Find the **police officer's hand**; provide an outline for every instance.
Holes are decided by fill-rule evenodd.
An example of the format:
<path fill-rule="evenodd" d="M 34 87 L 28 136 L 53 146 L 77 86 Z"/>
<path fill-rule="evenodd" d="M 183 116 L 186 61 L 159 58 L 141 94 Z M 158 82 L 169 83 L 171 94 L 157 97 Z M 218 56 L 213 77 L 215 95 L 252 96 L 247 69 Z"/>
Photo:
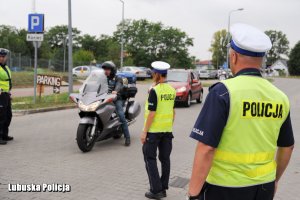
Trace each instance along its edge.
<path fill-rule="evenodd" d="M 143 145 L 146 141 L 147 135 L 147 132 L 143 132 L 140 137 L 140 139 Z"/>
<path fill-rule="evenodd" d="M 112 91 L 112 94 L 117 94 L 117 92 L 116 91 Z"/>

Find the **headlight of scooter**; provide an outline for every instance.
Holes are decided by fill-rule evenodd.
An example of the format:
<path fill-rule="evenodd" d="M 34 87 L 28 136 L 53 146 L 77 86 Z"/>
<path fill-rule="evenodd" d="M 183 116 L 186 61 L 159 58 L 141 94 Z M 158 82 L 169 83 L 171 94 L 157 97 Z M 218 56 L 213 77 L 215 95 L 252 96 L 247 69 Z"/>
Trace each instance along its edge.
<path fill-rule="evenodd" d="M 93 103 L 88 105 L 83 104 L 83 102 L 81 101 L 79 101 L 78 106 L 81 111 L 89 112 L 93 112 L 97 110 L 96 109 L 101 105 L 101 102 L 99 101 Z"/>

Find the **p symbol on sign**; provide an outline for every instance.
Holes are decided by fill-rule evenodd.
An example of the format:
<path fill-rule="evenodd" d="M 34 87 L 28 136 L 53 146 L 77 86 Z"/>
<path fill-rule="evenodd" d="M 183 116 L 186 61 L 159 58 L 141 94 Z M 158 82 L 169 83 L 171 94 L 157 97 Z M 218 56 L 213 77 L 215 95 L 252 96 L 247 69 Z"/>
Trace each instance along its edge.
<path fill-rule="evenodd" d="M 35 27 L 38 27 L 40 24 L 40 18 L 37 16 L 32 16 L 31 19 L 31 30 L 35 30 Z"/>

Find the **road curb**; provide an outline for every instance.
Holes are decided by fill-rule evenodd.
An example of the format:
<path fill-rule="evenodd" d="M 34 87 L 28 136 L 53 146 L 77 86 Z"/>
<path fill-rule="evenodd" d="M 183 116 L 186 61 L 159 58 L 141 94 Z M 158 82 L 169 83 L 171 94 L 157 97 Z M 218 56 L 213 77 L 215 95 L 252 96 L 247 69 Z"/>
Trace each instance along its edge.
<path fill-rule="evenodd" d="M 38 109 L 22 110 L 15 110 L 11 111 L 13 112 L 13 116 L 20 116 L 32 114 L 48 112 L 55 111 L 71 109 L 77 108 L 77 106 L 75 105 L 72 105 L 68 106 L 62 106 L 56 107 L 42 108 Z"/>

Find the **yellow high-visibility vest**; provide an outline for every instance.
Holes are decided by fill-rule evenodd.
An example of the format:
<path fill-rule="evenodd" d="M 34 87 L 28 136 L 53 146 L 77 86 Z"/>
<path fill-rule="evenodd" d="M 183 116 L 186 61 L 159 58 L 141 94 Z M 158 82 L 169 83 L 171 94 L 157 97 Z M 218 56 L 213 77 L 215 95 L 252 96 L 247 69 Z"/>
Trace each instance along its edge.
<path fill-rule="evenodd" d="M 152 133 L 165 132 L 172 132 L 173 128 L 174 106 L 176 95 L 176 90 L 170 85 L 166 83 L 162 83 L 157 85 L 153 88 L 155 90 L 157 97 L 157 107 L 155 116 L 152 124 L 148 132 Z M 149 114 L 148 105 L 148 101 L 147 99 L 145 106 L 145 124 Z"/>
<path fill-rule="evenodd" d="M 289 101 L 286 95 L 266 80 L 261 77 L 242 75 L 235 78 L 223 81 L 223 83 L 229 91 L 230 99 L 230 109 L 227 123 L 224 129 L 219 145 L 216 150 L 212 167 L 207 178 L 207 182 L 214 185 L 229 187 L 242 187 L 261 184 L 271 182 L 275 180 L 276 172 L 276 163 L 274 159 L 277 147 L 277 141 L 281 127 L 288 115 L 290 108 Z"/>
<path fill-rule="evenodd" d="M 2 89 L 2 91 L 7 92 L 11 91 L 10 90 L 10 86 L 11 72 L 8 66 L 5 66 L 5 69 L 8 71 L 6 72 L 0 65 L 0 89 Z"/>

